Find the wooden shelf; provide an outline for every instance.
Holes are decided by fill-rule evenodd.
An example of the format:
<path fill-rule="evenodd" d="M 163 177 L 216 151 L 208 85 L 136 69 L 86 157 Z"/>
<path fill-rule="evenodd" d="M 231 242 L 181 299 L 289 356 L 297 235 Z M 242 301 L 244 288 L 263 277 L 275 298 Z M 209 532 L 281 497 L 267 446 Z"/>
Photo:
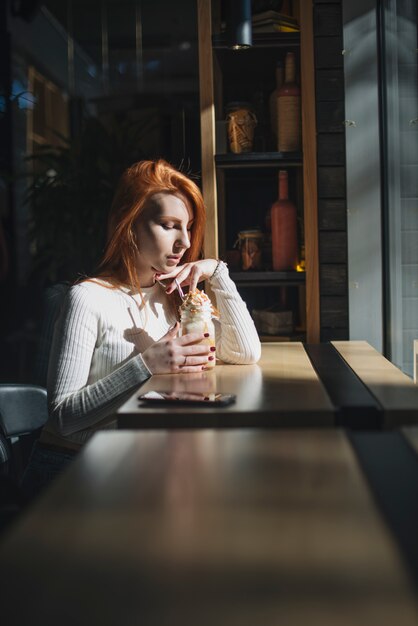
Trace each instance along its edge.
<path fill-rule="evenodd" d="M 249 50 L 256 48 L 271 47 L 275 48 L 282 47 L 289 49 L 293 47 L 298 48 L 300 45 L 300 33 L 278 33 L 271 32 L 273 33 L 253 33 L 253 46 L 247 50 L 239 51 L 233 50 L 226 44 L 226 38 L 224 33 L 212 35 L 212 45 L 214 49 L 220 49 L 231 50 L 235 55 L 240 53 L 244 54 Z"/>
<path fill-rule="evenodd" d="M 304 342 L 306 339 L 306 334 L 297 332 L 291 334 L 285 335 L 260 335 L 259 338 L 262 343 L 275 342 Z"/>
<path fill-rule="evenodd" d="M 302 166 L 302 154 L 299 152 L 246 152 L 248 153 L 233 154 L 235 153 L 215 154 L 215 160 L 216 166 L 223 169 L 236 168 L 279 167 L 277 166 Z"/>
<path fill-rule="evenodd" d="M 268 271 L 231 271 L 230 275 L 232 279 L 238 286 L 261 287 L 265 286 L 284 285 L 292 286 L 293 285 L 301 285 L 305 283 L 305 272 L 289 271 L 280 272 Z"/>
<path fill-rule="evenodd" d="M 247 194 L 247 186 L 251 185 L 255 196 L 259 184 L 265 197 L 262 206 L 258 198 L 256 221 L 260 221 L 262 207 L 271 205 L 275 168 L 292 168 L 293 183 L 296 189 L 295 200 L 298 206 L 303 206 L 304 239 L 307 273 L 287 272 L 231 272 L 232 277 L 249 302 L 270 299 L 259 287 L 289 286 L 289 298 L 300 302 L 300 319 L 306 320 L 307 327 L 303 337 L 312 344 L 319 341 L 320 309 L 318 249 L 316 129 L 313 19 L 314 15 L 312 2 L 299 2 L 300 33 L 253 33 L 253 46 L 244 51 L 234 51 L 227 47 L 225 34 L 221 33 L 219 5 L 207 0 L 198 0 L 199 58 L 199 72 L 202 160 L 202 189 L 207 211 L 204 254 L 210 258 L 217 258 L 230 244 L 230 230 L 240 230 L 240 221 L 245 223 L 254 201 L 251 194 L 240 203 L 240 193 Z M 289 50 L 295 52 L 297 64 L 300 68 L 302 135 L 302 149 L 299 153 L 255 152 L 237 155 L 230 153 L 216 154 L 216 119 L 224 119 L 227 102 L 238 101 L 254 102 L 254 94 L 262 93 L 265 103 L 274 89 L 276 61 L 283 60 Z M 263 126 L 260 122 L 259 134 L 263 137 Z M 260 143 L 255 143 L 255 147 L 266 147 Z M 272 142 L 266 146 L 276 147 Z"/>

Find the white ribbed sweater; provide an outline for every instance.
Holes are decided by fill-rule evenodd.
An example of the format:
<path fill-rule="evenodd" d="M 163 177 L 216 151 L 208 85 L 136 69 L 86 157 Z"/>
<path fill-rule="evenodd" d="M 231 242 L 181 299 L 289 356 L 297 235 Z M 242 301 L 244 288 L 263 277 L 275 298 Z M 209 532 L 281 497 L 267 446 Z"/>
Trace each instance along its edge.
<path fill-rule="evenodd" d="M 142 352 L 166 333 L 176 320 L 175 311 L 165 291 L 158 283 L 149 288 L 143 288 L 144 306 L 138 294 L 133 294 L 127 289 L 110 289 L 103 282 L 83 282 L 71 288 L 65 300 L 55 328 L 48 370 L 48 390 L 50 417 L 46 429 L 51 435 L 64 436 L 70 441 L 81 443 L 88 435 L 88 431 L 109 415 L 151 375 L 141 357 Z M 226 362 L 237 364 L 248 364 L 256 362 L 260 356 L 260 343 L 255 327 L 246 307 L 229 275 L 226 264 L 221 264 L 220 269 L 210 283 L 216 297 L 216 305 L 220 313 L 220 323 L 215 322 L 217 357 Z"/>

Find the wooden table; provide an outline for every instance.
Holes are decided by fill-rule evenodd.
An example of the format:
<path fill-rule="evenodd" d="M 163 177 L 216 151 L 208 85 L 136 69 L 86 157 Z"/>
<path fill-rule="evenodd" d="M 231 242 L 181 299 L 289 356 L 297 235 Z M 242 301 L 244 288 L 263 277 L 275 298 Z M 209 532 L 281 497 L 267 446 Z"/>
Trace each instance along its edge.
<path fill-rule="evenodd" d="M 234 405 L 223 408 L 212 408 L 159 407 L 147 408 L 138 405 L 137 392 L 118 410 L 118 421 L 121 428 L 255 427 L 264 426 L 296 427 L 331 426 L 335 424 L 335 410 L 302 344 L 294 342 L 263 344 L 261 358 L 258 364 L 249 366 L 217 365 L 214 370 L 197 374 L 155 375 L 140 387 L 141 394 L 151 390 L 234 393 L 238 399 Z"/>
<path fill-rule="evenodd" d="M 341 356 L 379 403 L 383 416 L 383 427 L 390 428 L 418 424 L 418 386 L 405 374 L 365 341 L 335 341 L 331 343 Z"/>
<path fill-rule="evenodd" d="M 74 463 L 0 543 L 0 567 L 3 575 L 0 589 L 2 622 L 8 626 L 75 626 L 155 625 L 244 626 L 258 624 L 289 626 L 352 626 L 359 623 L 374 626 L 417 626 L 418 609 L 416 596 L 395 542 L 377 510 L 353 450 L 343 431 L 337 430 L 221 430 L 119 432 L 97 434 Z"/>
<path fill-rule="evenodd" d="M 160 407 L 146 408 L 137 401 L 138 389 L 118 411 L 118 421 L 121 428 L 146 428 L 293 427 L 320 427 L 336 425 L 358 429 L 389 429 L 418 423 L 418 385 L 365 341 L 336 341 L 327 344 L 307 345 L 298 342 L 262 344 L 262 358 L 258 364 L 249 366 L 217 365 L 214 371 L 195 374 L 153 376 L 140 389 L 141 394 L 151 390 L 235 393 L 237 397 L 236 405 L 220 409 Z"/>

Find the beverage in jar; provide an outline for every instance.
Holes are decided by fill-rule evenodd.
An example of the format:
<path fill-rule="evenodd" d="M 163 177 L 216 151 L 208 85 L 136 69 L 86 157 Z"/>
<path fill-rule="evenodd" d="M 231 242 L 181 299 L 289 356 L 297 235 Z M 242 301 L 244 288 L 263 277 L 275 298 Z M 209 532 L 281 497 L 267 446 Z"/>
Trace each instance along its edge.
<path fill-rule="evenodd" d="M 181 323 L 180 336 L 194 332 L 210 335 L 201 339 L 198 343 L 215 346 L 215 329 L 213 319 L 220 317 L 212 304 L 210 299 L 204 291 L 196 290 L 187 294 L 185 299 L 180 306 Z M 211 368 L 215 366 L 215 359 L 207 362 L 207 367 Z"/>

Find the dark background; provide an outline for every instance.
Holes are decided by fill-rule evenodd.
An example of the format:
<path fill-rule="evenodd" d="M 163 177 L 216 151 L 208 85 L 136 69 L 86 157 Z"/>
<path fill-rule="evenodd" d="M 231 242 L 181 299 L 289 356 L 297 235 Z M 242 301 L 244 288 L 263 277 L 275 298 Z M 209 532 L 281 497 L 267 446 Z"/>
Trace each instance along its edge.
<path fill-rule="evenodd" d="M 44 288 L 61 281 L 70 281 L 93 271 L 103 249 L 107 215 L 118 176 L 128 165 L 143 158 L 163 157 L 200 179 L 200 138 L 196 4 L 194 0 L 141 2 L 136 0 L 50 0 L 43 2 L 13 0 L 1 3 L 0 28 L 0 262 L 0 380 L 31 381 L 43 308 Z M 36 83 L 30 80 L 32 68 L 36 71 Z"/>
<path fill-rule="evenodd" d="M 197 20 L 195 0 L 156 0 L 152 2 L 136 0 L 50 0 L 46 3 L 11 0 L 0 5 L 0 381 L 34 381 L 33 368 L 43 313 L 43 297 L 46 286 L 91 272 L 102 250 L 108 209 L 118 176 L 125 166 L 138 159 L 162 156 L 200 178 L 200 136 Z M 318 180 L 318 207 L 321 334 L 322 341 L 348 338 L 346 203 L 345 175 L 344 90 L 341 1 L 314 0 L 314 26 Z M 52 111 L 66 109 L 67 121 L 63 126 L 62 117 L 45 119 L 47 92 L 55 103 Z M 264 203 L 269 204 L 275 192 L 275 182 L 267 180 Z M 42 78 L 37 88 L 30 90 L 30 67 Z M 30 129 L 33 125 L 44 130 L 42 142 Z M 236 234 L 230 228 L 228 246 Z M 54 153 L 48 153 L 48 144 L 52 145 Z M 52 178 L 55 186 L 44 184 Z"/>

